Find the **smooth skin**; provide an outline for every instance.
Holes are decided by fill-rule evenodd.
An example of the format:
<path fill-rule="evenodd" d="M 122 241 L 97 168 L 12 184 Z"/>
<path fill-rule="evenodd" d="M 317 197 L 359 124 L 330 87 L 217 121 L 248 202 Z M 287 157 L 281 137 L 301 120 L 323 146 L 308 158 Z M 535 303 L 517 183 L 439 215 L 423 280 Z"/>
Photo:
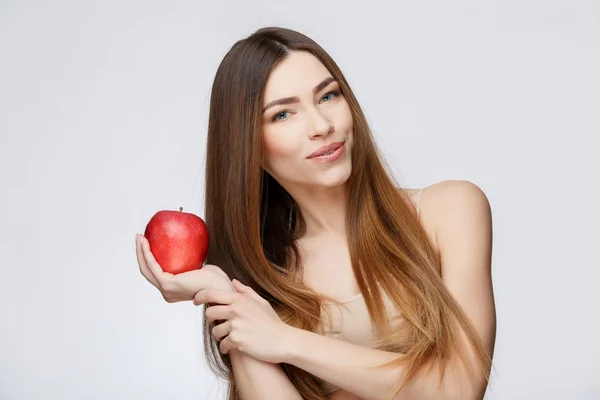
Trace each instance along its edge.
<path fill-rule="evenodd" d="M 210 321 L 221 320 L 228 321 L 214 328 L 213 335 L 221 341 L 220 348 L 223 353 L 236 349 L 260 360 L 272 363 L 286 363 L 294 365 L 338 386 L 342 389 L 333 393 L 330 398 L 338 400 L 359 398 L 376 400 L 392 398 L 394 380 L 404 372 L 402 367 L 376 371 L 368 367 L 396 359 L 396 354 L 369 348 L 290 327 L 281 321 L 268 303 L 248 287 L 234 280 L 237 293 L 208 289 L 199 292 L 194 299 L 194 305 L 208 302 L 221 304 L 207 309 L 206 316 Z M 435 230 L 438 245 L 442 253 L 442 280 L 473 322 L 477 331 L 483 339 L 487 350 L 492 354 L 495 340 L 495 315 L 490 272 L 491 236 L 490 210 L 486 197 L 478 187 L 466 181 L 446 181 L 430 187 L 423 193 L 422 212 L 441 222 Z M 437 387 L 438 374 L 427 375 L 417 380 L 399 395 L 396 399 L 482 399 L 485 387 L 471 388 L 466 383 L 466 377 L 450 372 L 444 382 L 444 395 Z"/>
<path fill-rule="evenodd" d="M 296 102 L 276 105 L 267 109 L 263 116 L 264 168 L 292 195 L 301 209 L 307 225 L 307 233 L 301 240 L 305 283 L 315 290 L 338 299 L 349 298 L 359 291 L 350 262 L 345 229 L 345 186 L 351 172 L 352 116 L 343 95 L 327 70 L 314 56 L 303 52 L 293 52 L 271 72 L 265 90 L 265 106 L 281 98 L 296 97 Z M 217 265 L 175 276 L 163 272 L 152 256 L 146 238 L 136 239 L 141 274 L 159 290 L 167 301 L 185 301 L 193 299 L 194 304 L 217 303 L 205 310 L 208 321 L 225 320 L 213 328 L 213 334 L 220 342 L 221 351 L 230 355 L 241 400 L 301 399 L 278 363 L 291 363 L 341 388 L 329 395 L 330 400 L 391 399 L 395 382 L 405 371 L 400 367 L 374 371 L 368 367 L 397 358 L 396 354 L 373 349 L 290 327 L 282 322 L 269 304 L 251 289 L 236 281 L 231 283 Z M 468 181 L 444 181 L 422 189 L 405 189 L 413 196 L 422 190 L 420 205 L 422 223 L 442 256 L 441 276 L 448 289 L 469 316 L 489 353 L 493 353 L 496 328 L 495 310 L 491 277 L 492 221 L 489 203 L 483 190 Z M 474 400 L 483 398 L 485 387 L 471 388 L 466 385 L 466 377 L 451 370 L 443 383 L 445 395 L 439 391 L 436 374 L 425 375 L 412 383 L 396 399 L 449 399 Z M 324 164 L 305 158 L 320 146 L 342 140 L 347 148 L 345 154 L 333 163 Z"/>
<path fill-rule="evenodd" d="M 214 265 L 206 264 L 200 269 L 187 272 L 175 275 L 163 271 L 150 250 L 150 245 L 147 239 L 141 234 L 136 234 L 136 254 L 140 272 L 149 282 L 159 290 L 165 301 L 171 303 L 183 301 L 192 301 L 195 295 L 201 290 L 210 288 L 233 291 L 234 287 L 227 275 L 218 267 Z"/>

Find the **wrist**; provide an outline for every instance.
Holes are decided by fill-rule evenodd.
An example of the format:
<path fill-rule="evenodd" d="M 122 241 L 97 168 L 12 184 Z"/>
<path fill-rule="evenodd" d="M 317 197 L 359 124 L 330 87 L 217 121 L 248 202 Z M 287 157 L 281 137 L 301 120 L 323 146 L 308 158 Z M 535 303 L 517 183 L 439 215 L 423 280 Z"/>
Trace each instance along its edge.
<path fill-rule="evenodd" d="M 284 335 L 283 346 L 282 363 L 293 364 L 302 350 L 301 341 L 302 343 L 302 335 L 305 331 L 304 330 L 287 325 L 286 331 Z"/>

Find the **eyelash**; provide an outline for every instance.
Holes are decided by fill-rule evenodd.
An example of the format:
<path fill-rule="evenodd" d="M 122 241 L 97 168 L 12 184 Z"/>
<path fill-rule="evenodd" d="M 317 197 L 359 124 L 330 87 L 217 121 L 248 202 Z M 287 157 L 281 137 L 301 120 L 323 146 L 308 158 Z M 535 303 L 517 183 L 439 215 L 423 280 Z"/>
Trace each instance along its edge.
<path fill-rule="evenodd" d="M 289 112 L 288 110 L 284 110 L 280 112 L 273 116 L 272 121 L 273 122 L 281 121 L 281 119 L 277 119 L 278 116 L 285 113 Z M 331 91 L 325 94 L 322 98 L 327 96 L 330 95 L 334 95 L 334 97 L 336 97 L 340 95 L 340 91 L 338 90 L 333 90 L 335 91 Z M 333 101 L 331 100 L 330 100 L 328 101 Z"/>

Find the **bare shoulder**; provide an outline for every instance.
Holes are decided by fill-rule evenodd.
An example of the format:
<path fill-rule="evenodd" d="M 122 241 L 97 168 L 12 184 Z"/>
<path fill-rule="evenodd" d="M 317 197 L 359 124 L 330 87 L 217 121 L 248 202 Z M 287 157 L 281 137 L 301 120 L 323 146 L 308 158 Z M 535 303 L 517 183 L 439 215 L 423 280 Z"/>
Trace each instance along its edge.
<path fill-rule="evenodd" d="M 481 188 L 472 182 L 464 180 L 445 180 L 422 189 L 421 202 L 421 206 L 423 213 L 429 215 L 429 222 L 434 224 L 439 228 L 441 223 L 449 218 L 466 217 L 477 212 L 486 212 L 490 210 L 490 205 L 487 196 Z"/>
<path fill-rule="evenodd" d="M 467 258 L 478 258 L 479 262 L 472 264 L 463 263 L 462 265 L 477 265 L 488 270 L 492 243 L 492 219 L 490 203 L 484 191 L 474 183 L 463 180 L 447 180 L 432 185 L 424 189 L 421 198 L 422 218 L 423 224 L 428 226 L 428 230 L 434 231 L 437 245 L 443 260 Z M 447 262 L 447 270 L 452 265 L 461 263 Z"/>
<path fill-rule="evenodd" d="M 489 354 L 493 354 L 495 339 L 496 321 L 492 279 L 492 216 L 490 204 L 484 191 L 472 182 L 464 181 L 443 181 L 425 188 L 421 198 L 422 220 L 434 230 L 441 259 L 441 275 L 445 285 L 469 317 L 480 336 Z"/>
<path fill-rule="evenodd" d="M 431 238 L 434 245 L 439 249 L 439 244 L 440 235 L 449 235 L 458 230 L 457 222 L 462 226 L 468 221 L 473 221 L 482 230 L 486 230 L 491 223 L 491 212 L 489 202 L 485 193 L 474 183 L 464 180 L 446 180 L 422 188 L 410 189 L 404 189 L 420 212 L 421 222 Z"/>

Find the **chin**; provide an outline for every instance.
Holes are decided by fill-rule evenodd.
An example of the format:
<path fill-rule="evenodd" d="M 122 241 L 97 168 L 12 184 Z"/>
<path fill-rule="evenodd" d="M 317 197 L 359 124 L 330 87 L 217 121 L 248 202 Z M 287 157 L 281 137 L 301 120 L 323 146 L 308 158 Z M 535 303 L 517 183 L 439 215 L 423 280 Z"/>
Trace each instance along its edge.
<path fill-rule="evenodd" d="M 341 169 L 337 171 L 331 171 L 325 176 L 319 177 L 318 182 L 319 186 L 326 187 L 334 187 L 341 186 L 347 183 L 350 177 L 351 173 L 351 166 L 346 167 L 348 168 Z"/>

